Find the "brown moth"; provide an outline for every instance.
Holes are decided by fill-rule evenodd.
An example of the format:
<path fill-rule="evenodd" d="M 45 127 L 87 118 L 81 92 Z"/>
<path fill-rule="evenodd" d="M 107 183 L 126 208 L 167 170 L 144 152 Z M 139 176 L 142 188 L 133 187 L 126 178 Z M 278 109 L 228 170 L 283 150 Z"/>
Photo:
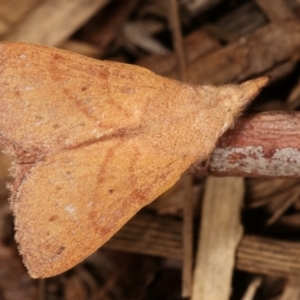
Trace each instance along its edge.
<path fill-rule="evenodd" d="M 112 62 L 95 60 L 57 49 L 21 43 L 0 43 L 0 141 L 7 153 L 14 158 L 13 171 L 15 181 L 11 186 L 11 207 L 15 217 L 16 239 L 31 277 L 47 277 L 56 275 L 74 266 L 92 253 L 104 243 L 127 221 L 139 210 L 175 183 L 194 162 L 205 160 L 212 151 L 220 135 L 230 128 L 241 111 L 268 81 L 266 77 L 246 82 L 240 85 L 230 85 L 219 87 L 185 84 L 159 76 L 141 67 Z"/>

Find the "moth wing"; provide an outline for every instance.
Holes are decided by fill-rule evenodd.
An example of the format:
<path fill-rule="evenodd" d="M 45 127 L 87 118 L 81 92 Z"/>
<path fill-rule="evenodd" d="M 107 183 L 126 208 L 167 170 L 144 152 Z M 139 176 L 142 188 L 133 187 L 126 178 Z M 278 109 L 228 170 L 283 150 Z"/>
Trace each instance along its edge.
<path fill-rule="evenodd" d="M 198 132 L 189 130 L 199 112 L 193 99 L 194 88 L 160 77 L 145 69 L 134 66 L 94 60 L 56 49 L 36 45 L 0 43 L 0 89 L 1 93 L 0 128 L 0 139 L 8 153 L 16 157 L 15 168 L 15 182 L 12 188 L 12 207 L 15 215 L 16 235 L 25 263 L 33 277 L 46 277 L 55 275 L 70 268 L 93 252 L 118 230 L 134 213 L 161 193 L 176 181 L 183 172 L 198 158 L 205 157 L 207 150 L 200 156 Z M 186 147 L 193 141 L 195 147 Z"/>
<path fill-rule="evenodd" d="M 145 69 L 124 64 L 97 60 L 69 52 L 49 47 L 19 43 L 10 43 L 2 42 L 0 46 L 0 90 L 1 94 L 0 105 L 0 139 L 7 143 L 8 151 L 16 157 L 34 157 L 74 147 L 79 144 L 92 143 L 101 136 L 126 128 L 132 128 L 140 124 L 143 109 L 148 101 L 164 90 L 165 81 L 153 73 Z"/>
<path fill-rule="evenodd" d="M 143 206 L 155 198 L 177 180 L 182 172 L 182 161 L 175 161 L 171 157 L 160 155 L 160 153 L 138 137 L 129 139 L 116 138 L 51 155 L 34 165 L 28 167 L 16 191 L 16 196 L 11 205 L 15 216 L 16 232 L 16 238 L 26 265 L 32 277 L 47 277 L 56 275 L 74 266 L 92 253 L 105 242 L 132 216 Z"/>
<path fill-rule="evenodd" d="M 25 262 L 32 277 L 46 277 L 58 274 L 70 268 L 93 252 L 109 238 L 138 210 L 172 185 L 187 168 L 197 160 L 204 160 L 213 149 L 218 138 L 234 122 L 234 113 L 222 102 L 234 103 L 237 110 L 252 98 L 242 88 L 229 86 L 219 89 L 212 87 L 194 87 L 160 77 L 142 68 L 115 63 L 98 61 L 57 49 L 20 43 L 0 43 L 0 139 L 8 153 L 16 157 L 15 168 L 16 179 L 12 191 L 11 204 L 15 215 L 16 235 Z M 256 94 L 260 85 L 251 82 L 251 95 Z"/>

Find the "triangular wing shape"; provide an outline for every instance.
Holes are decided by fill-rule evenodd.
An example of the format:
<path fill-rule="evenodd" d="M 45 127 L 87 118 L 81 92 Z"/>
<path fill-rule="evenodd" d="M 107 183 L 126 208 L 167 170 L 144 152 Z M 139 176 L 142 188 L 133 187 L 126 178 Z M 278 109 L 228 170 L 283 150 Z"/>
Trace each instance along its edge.
<path fill-rule="evenodd" d="M 181 174 L 194 162 L 205 159 L 213 149 L 219 136 L 230 127 L 241 110 L 258 92 L 268 79 L 263 78 L 236 86 L 227 86 L 219 88 L 208 86 L 203 87 L 185 84 L 161 77 L 143 68 L 117 63 L 98 61 L 67 52 L 51 48 L 18 43 L 1 43 L 0 48 L 0 140 L 9 154 L 15 157 L 14 171 L 16 179 L 12 187 L 11 205 L 15 216 L 17 240 L 26 265 L 32 277 L 49 277 L 60 273 L 72 267 L 93 252 L 116 232 L 131 216 L 178 180 Z"/>

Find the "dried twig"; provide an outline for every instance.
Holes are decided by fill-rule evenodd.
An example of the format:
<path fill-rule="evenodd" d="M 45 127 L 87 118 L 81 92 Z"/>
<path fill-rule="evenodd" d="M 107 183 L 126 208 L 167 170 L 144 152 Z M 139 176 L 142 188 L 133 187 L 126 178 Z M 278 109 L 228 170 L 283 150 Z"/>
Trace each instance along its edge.
<path fill-rule="evenodd" d="M 185 195 L 183 205 L 183 221 L 184 219 L 183 226 L 183 268 L 182 272 L 183 280 L 182 293 L 182 297 L 189 297 L 191 296 L 193 277 L 192 278 L 193 256 L 193 201 L 194 195 L 192 189 L 192 176 L 188 173 L 183 179 L 183 183 Z"/>
<path fill-rule="evenodd" d="M 282 204 L 273 214 L 268 220 L 266 224 L 269 226 L 275 223 L 284 213 L 289 207 L 299 199 L 300 194 L 300 190 L 298 187 L 296 191 L 296 192 L 291 195 L 286 199 L 283 200 L 285 200 Z"/>
<path fill-rule="evenodd" d="M 172 32 L 173 36 L 174 46 L 178 62 L 179 68 L 179 77 L 181 81 L 185 81 L 187 80 L 186 73 L 186 62 L 184 50 L 183 46 L 183 42 L 181 30 L 178 6 L 177 0 L 169 0 L 170 13 L 169 18 L 170 16 L 170 23 L 172 28 Z"/>
<path fill-rule="evenodd" d="M 257 276 L 253 278 L 253 279 L 250 283 L 244 295 L 243 296 L 242 300 L 253 300 L 258 288 L 261 286 L 263 279 L 261 276 Z"/>
<path fill-rule="evenodd" d="M 260 176 L 299 178 L 300 170 L 300 113 L 262 113 L 243 118 L 238 121 L 234 129 L 226 134 L 221 139 L 217 147 L 211 156 L 210 163 L 204 168 L 202 163 L 195 166 L 194 171 L 199 175 L 209 174 L 220 175 L 262 177 Z"/>

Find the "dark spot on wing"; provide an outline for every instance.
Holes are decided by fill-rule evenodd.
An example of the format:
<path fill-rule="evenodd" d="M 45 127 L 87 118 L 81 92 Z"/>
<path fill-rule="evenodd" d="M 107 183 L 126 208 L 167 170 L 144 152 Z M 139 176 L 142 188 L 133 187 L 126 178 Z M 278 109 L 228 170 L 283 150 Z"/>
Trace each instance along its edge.
<path fill-rule="evenodd" d="M 63 58 L 62 55 L 56 53 L 55 55 L 54 53 L 54 59 L 57 60 L 61 60 Z"/>
<path fill-rule="evenodd" d="M 60 246 L 58 250 L 57 251 L 57 255 L 60 255 L 65 248 L 64 246 Z"/>
<path fill-rule="evenodd" d="M 51 222 L 52 222 L 58 219 L 58 215 L 54 215 L 50 217 L 49 220 Z"/>

